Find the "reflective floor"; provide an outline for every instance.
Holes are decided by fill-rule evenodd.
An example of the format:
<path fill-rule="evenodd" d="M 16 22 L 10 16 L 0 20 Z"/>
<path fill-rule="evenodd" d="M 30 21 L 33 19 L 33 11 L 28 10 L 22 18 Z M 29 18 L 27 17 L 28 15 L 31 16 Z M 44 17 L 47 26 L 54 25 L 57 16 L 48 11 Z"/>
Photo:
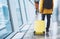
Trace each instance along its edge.
<path fill-rule="evenodd" d="M 22 39 L 53 39 L 60 39 L 60 30 L 59 32 L 60 28 L 60 27 L 54 27 L 57 25 L 54 23 L 53 27 L 50 27 L 49 34 L 49 36 L 45 35 L 46 36 L 42 35 L 34 35 L 33 31 L 34 33 L 34 26 L 32 24 L 29 29 L 26 33 Z M 18 33 L 17 34 L 16 36 L 11 39 L 20 39 L 22 38 L 20 38 L 21 36 L 22 35 L 23 35 L 23 31 L 22 34 L 20 33 L 19 31 L 20 35 L 20 37 Z M 26 29 L 25 27 L 24 31 Z"/>
<path fill-rule="evenodd" d="M 60 39 L 60 26 L 58 26 L 56 20 L 55 22 L 51 21 L 51 25 L 50 26 L 48 35 L 50 36 L 47 36 L 45 32 L 45 35 L 35 35 L 34 35 L 33 31 L 34 33 L 34 23 L 32 24 L 28 27 L 27 26 L 23 28 L 25 29 L 22 29 L 22 32 L 18 32 L 17 35 L 15 35 L 12 39 Z M 24 37 L 23 35 L 26 30 L 29 30 L 25 33 Z M 39 17 L 38 15 L 38 19 L 42 19 Z M 40 16 L 41 16 L 41 15 L 40 14 Z M 27 28 L 29 29 L 26 29 Z M 22 37 L 23 38 L 21 38 L 21 37 Z"/>
<path fill-rule="evenodd" d="M 54 30 L 50 29 L 49 34 L 49 36 L 45 35 L 46 36 L 41 35 L 43 36 L 39 35 L 34 35 L 33 31 L 34 31 L 32 27 L 31 25 L 31 27 L 27 33 L 24 37 L 23 39 L 57 39 L 58 35 L 57 36 L 57 32 L 56 30 L 55 32 L 56 28 Z"/>

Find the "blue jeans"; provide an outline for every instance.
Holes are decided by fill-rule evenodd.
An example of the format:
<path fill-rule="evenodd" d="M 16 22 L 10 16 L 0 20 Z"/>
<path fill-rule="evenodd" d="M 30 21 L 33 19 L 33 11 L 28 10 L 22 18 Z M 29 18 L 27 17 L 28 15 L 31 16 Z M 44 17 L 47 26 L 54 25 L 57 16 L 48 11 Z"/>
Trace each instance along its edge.
<path fill-rule="evenodd" d="M 49 31 L 50 23 L 51 14 L 46 14 L 42 14 L 42 20 L 45 20 L 45 15 L 47 16 L 47 24 L 46 31 L 48 32 Z"/>

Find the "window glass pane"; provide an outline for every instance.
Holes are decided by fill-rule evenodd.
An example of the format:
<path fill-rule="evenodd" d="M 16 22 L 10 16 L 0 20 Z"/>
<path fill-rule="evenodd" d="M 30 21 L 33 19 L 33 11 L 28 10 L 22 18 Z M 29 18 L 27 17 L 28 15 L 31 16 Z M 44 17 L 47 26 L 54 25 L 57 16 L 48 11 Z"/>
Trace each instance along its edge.
<path fill-rule="evenodd" d="M 58 10 L 57 16 L 58 20 L 58 26 L 60 26 L 60 0 L 58 0 L 58 6 L 57 10 Z"/>
<path fill-rule="evenodd" d="M 34 3 L 35 1 L 39 1 L 40 0 L 29 0 L 30 3 L 34 5 Z"/>
<path fill-rule="evenodd" d="M 19 6 L 19 4 L 18 0 L 16 0 L 16 4 L 15 2 L 16 6 L 15 4 L 16 8 L 16 11 L 19 24 L 18 23 L 19 26 L 22 25 L 22 18 Z"/>
<path fill-rule="evenodd" d="M 33 21 L 35 17 L 35 7 L 32 3 L 32 0 L 31 1 L 31 2 L 28 0 L 24 0 L 25 4 L 24 2 L 25 6 L 23 6 L 27 8 L 26 9 L 27 14 L 26 12 L 28 19 L 28 23 L 34 22 Z"/>
<path fill-rule="evenodd" d="M 27 22 L 27 16 L 24 4 L 23 0 L 20 0 L 20 4 L 22 15 L 24 24 L 25 23 Z"/>
<path fill-rule="evenodd" d="M 0 39 L 4 37 L 2 36 L 5 36 L 12 32 L 12 30 L 10 18 L 9 11 L 7 3 L 7 0 L 0 0 Z"/>
<path fill-rule="evenodd" d="M 52 21 L 55 22 L 57 21 L 57 6 L 58 8 L 57 4 L 57 0 L 54 0 L 54 7 L 52 17 Z"/>

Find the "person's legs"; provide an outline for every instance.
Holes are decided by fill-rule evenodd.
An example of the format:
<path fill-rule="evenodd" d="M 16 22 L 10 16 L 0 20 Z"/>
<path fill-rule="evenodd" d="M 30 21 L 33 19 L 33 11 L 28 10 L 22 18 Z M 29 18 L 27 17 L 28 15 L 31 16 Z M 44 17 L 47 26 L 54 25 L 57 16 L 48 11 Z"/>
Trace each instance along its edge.
<path fill-rule="evenodd" d="M 50 22 L 51 15 L 49 13 L 47 16 L 47 23 L 46 32 L 49 32 Z"/>
<path fill-rule="evenodd" d="M 42 20 L 45 20 L 45 14 L 42 14 Z"/>

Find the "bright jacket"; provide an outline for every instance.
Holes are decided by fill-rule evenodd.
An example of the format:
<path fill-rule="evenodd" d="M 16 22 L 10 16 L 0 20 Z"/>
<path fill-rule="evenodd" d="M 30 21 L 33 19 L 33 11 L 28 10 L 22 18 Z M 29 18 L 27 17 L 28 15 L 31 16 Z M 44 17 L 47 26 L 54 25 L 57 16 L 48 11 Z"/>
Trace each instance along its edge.
<path fill-rule="evenodd" d="M 40 0 L 39 7 L 39 12 L 42 14 L 52 14 L 53 8 L 51 9 L 48 9 L 44 8 L 43 10 L 43 1 L 45 0 Z M 53 5 L 51 6 L 53 7 Z M 52 1 L 53 1 L 54 0 L 52 0 Z"/>

